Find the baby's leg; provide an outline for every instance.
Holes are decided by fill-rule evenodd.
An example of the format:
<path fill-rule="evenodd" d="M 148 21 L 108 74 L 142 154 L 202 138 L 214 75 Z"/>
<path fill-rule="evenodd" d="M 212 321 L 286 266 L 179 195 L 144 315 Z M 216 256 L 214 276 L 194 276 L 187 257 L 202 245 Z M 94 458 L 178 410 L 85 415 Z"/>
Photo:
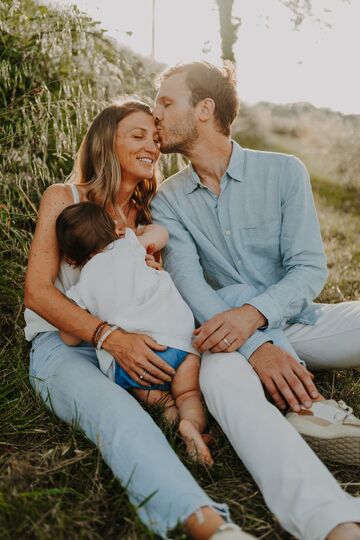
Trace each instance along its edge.
<path fill-rule="evenodd" d="M 162 409 L 162 413 L 166 420 L 170 423 L 175 423 L 178 418 L 178 413 L 176 405 L 173 397 L 171 393 L 164 391 L 155 389 L 151 390 L 142 389 L 138 388 L 132 388 L 130 391 L 138 400 L 150 405 L 159 405 Z"/>
<path fill-rule="evenodd" d="M 223 288 L 216 291 L 219 296 L 226 302 L 229 307 L 240 307 L 247 302 L 259 294 L 256 288 L 250 285 L 242 284 L 235 284 Z M 267 336 L 274 344 L 288 352 L 291 356 L 301 363 L 303 363 L 300 359 L 290 343 L 282 329 L 269 329 L 264 331 Z"/>
<path fill-rule="evenodd" d="M 210 451 L 206 444 L 202 434 L 206 425 L 206 418 L 204 408 L 201 402 L 201 397 L 199 383 L 200 357 L 194 354 L 189 354 L 178 368 L 174 376 L 171 388 L 178 411 L 179 419 L 179 431 L 186 443 L 188 453 L 194 460 L 209 464 L 213 463 Z"/>

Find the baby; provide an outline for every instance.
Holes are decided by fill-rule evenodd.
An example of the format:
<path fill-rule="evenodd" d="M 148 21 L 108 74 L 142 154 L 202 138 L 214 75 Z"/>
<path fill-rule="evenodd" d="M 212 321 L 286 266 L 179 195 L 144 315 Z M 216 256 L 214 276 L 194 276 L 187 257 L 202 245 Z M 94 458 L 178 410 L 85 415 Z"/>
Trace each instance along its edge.
<path fill-rule="evenodd" d="M 199 381 L 200 358 L 191 343 L 194 329 L 194 319 L 190 309 L 180 295 L 168 273 L 148 266 L 145 260 L 147 248 L 153 244 L 155 252 L 161 250 L 168 240 L 168 233 L 164 228 L 155 224 L 144 226 L 138 236 L 128 227 L 122 239 L 118 237 L 113 220 L 98 204 L 83 202 L 65 208 L 58 217 L 56 223 L 56 233 L 62 255 L 72 265 L 82 267 L 78 282 L 65 292 L 67 297 L 100 319 L 107 321 L 109 325 L 121 328 L 128 332 L 146 334 L 167 348 L 164 352 L 155 352 L 176 370 L 172 382 L 145 387 L 133 380 L 108 352 L 100 348 L 97 352 L 100 368 L 107 376 L 142 401 L 152 404 L 157 403 L 165 405 L 164 414 L 169 419 L 179 418 L 179 431 L 186 443 L 187 451 L 192 458 L 207 464 L 212 464 L 211 454 L 205 442 L 207 436 L 202 434 L 205 428 L 206 420 L 200 394 Z M 81 340 L 60 330 L 60 336 L 67 345 L 77 345 Z M 146 369 L 141 378 L 145 377 Z"/>

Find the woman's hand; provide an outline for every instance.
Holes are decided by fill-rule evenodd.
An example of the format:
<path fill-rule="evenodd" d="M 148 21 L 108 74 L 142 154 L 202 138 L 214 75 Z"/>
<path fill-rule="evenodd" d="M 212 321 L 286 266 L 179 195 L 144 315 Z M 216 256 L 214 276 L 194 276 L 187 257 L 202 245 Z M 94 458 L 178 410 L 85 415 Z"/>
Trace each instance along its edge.
<path fill-rule="evenodd" d="M 110 353 L 133 380 L 145 387 L 155 384 L 162 384 L 166 382 L 171 382 L 175 371 L 169 364 L 156 355 L 154 351 L 164 351 L 167 347 L 159 344 L 148 336 L 142 334 L 130 333 L 120 330 L 116 330 L 110 334 L 103 344 L 103 348 Z"/>

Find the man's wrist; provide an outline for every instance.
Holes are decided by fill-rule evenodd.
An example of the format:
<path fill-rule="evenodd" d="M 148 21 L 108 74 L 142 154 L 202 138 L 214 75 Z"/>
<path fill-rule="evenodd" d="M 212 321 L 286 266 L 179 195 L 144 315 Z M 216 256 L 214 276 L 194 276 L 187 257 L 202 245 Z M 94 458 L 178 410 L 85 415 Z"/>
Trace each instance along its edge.
<path fill-rule="evenodd" d="M 245 304 L 241 307 L 245 308 L 253 315 L 256 322 L 256 329 L 260 328 L 267 325 L 269 323 L 268 322 L 265 316 L 256 308 L 250 304 Z"/>
<path fill-rule="evenodd" d="M 256 357 L 257 353 L 261 353 L 259 354 L 266 352 L 267 350 L 271 351 L 271 347 L 273 346 L 273 342 L 271 341 L 267 341 L 258 346 L 253 352 L 248 359 L 248 360 L 251 365 L 253 360 L 254 361 Z"/>

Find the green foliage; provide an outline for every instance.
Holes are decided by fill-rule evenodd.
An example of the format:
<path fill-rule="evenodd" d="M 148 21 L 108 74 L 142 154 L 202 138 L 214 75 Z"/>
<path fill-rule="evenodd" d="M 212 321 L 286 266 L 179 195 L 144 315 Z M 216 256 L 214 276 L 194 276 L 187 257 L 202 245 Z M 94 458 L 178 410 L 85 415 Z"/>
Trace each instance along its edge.
<path fill-rule="evenodd" d="M 126 94 L 136 93 L 144 97 L 154 95 L 153 77 L 145 62 L 129 50 L 119 48 L 107 38 L 97 24 L 74 8 L 61 11 L 39 5 L 32 0 L 0 0 L 0 170 L 1 174 L 0 197 L 0 239 L 3 256 L 0 263 L 0 305 L 2 313 L 2 331 L 8 333 L 21 308 L 22 286 L 22 270 L 25 266 L 31 234 L 36 218 L 36 210 L 41 194 L 50 183 L 63 181 L 70 172 L 78 145 L 92 118 L 109 102 Z"/>

